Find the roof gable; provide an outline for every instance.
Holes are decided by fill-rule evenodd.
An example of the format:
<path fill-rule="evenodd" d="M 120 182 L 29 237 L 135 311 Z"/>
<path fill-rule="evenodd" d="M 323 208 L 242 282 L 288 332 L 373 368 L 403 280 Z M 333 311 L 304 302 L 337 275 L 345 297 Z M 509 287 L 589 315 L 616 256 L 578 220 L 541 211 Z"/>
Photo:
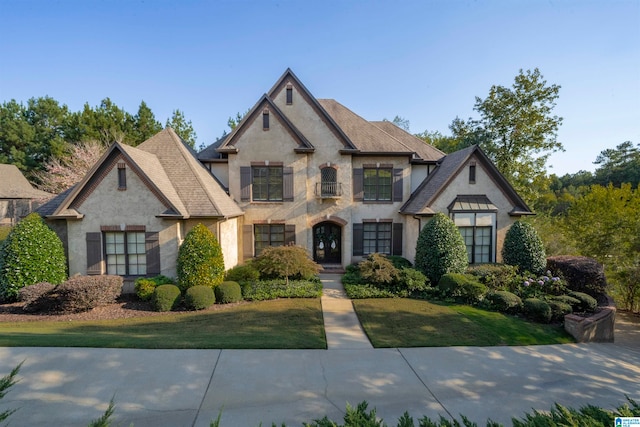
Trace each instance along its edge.
<path fill-rule="evenodd" d="M 246 115 L 238 126 L 227 136 L 218 149 L 219 153 L 235 153 L 239 150 L 236 145 L 248 128 L 256 121 L 261 119 L 264 110 L 268 110 L 270 118 L 272 117 L 280 123 L 298 145 L 293 149 L 297 152 L 313 152 L 315 149 L 307 139 L 292 123 L 277 106 L 269 96 L 265 94 L 260 99 Z"/>
<path fill-rule="evenodd" d="M 433 214 L 434 212 L 430 207 L 437 198 L 457 176 L 461 173 L 464 166 L 472 156 L 482 164 L 489 176 L 496 185 L 511 202 L 514 207 L 510 213 L 520 215 L 532 214 L 532 212 L 523 200 L 477 144 L 469 147 L 447 155 L 441 160 L 437 167 L 419 186 L 399 211 L 404 214 Z"/>
<path fill-rule="evenodd" d="M 54 197 L 54 194 L 35 189 L 29 182 L 15 165 L 7 164 L 0 164 L 0 199 L 46 199 Z"/>

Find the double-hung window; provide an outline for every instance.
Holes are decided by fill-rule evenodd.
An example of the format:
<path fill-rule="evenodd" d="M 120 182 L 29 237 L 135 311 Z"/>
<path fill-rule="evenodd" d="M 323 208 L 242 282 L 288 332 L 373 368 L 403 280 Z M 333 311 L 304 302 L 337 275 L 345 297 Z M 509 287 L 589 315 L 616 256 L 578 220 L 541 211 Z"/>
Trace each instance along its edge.
<path fill-rule="evenodd" d="M 107 274 L 126 276 L 131 276 L 146 275 L 147 271 L 147 265 L 145 241 L 145 232 L 120 232 L 111 231 L 104 232 L 105 252 L 106 258 Z"/>
<path fill-rule="evenodd" d="M 255 243 L 255 255 L 258 256 L 263 249 L 269 246 L 283 246 L 285 243 L 285 224 L 256 224 L 254 229 Z"/>
<path fill-rule="evenodd" d="M 392 201 L 393 172 L 392 168 L 364 168 L 363 172 L 364 178 L 364 201 Z"/>
<path fill-rule="evenodd" d="M 252 166 L 252 185 L 253 193 L 252 197 L 254 201 L 283 201 L 283 170 L 282 166 Z"/>
<path fill-rule="evenodd" d="M 366 255 L 373 253 L 379 253 L 391 255 L 392 243 L 392 222 L 367 222 L 363 224 L 363 254 Z"/>

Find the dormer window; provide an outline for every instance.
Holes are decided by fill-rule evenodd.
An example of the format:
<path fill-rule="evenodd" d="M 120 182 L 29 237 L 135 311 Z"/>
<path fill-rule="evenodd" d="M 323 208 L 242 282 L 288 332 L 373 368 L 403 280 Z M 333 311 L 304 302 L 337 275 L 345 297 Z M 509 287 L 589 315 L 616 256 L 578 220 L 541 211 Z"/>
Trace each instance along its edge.
<path fill-rule="evenodd" d="M 476 182 L 476 164 L 475 162 L 471 162 L 469 166 L 469 183 L 471 184 L 475 184 Z"/>
<path fill-rule="evenodd" d="M 293 100 L 293 89 L 291 84 L 289 82 L 286 87 L 286 103 L 287 105 L 291 105 Z"/>
<path fill-rule="evenodd" d="M 126 164 L 124 163 L 118 163 L 118 190 L 122 191 L 126 190 Z"/>
<path fill-rule="evenodd" d="M 263 112 L 263 130 L 269 130 L 269 111 L 268 109 L 264 109 Z"/>

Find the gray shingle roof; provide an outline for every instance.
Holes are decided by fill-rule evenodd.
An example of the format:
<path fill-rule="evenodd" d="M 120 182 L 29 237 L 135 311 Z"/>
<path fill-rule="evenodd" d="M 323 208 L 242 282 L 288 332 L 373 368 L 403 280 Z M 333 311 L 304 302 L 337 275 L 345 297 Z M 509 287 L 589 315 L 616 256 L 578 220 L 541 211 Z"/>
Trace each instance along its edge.
<path fill-rule="evenodd" d="M 397 126 L 391 122 L 387 121 L 375 121 L 371 123 L 390 135 L 399 141 L 417 154 L 422 160 L 429 161 L 436 161 L 444 157 L 445 153 L 436 148 Z"/>
<path fill-rule="evenodd" d="M 55 195 L 50 193 L 35 189 L 23 175 L 15 165 L 5 164 L 0 164 L 0 199 L 49 199 L 54 197 Z"/>
<path fill-rule="evenodd" d="M 440 162 L 436 168 L 417 188 L 406 203 L 401 207 L 400 212 L 404 214 L 423 215 L 433 214 L 434 212 L 430 207 L 438 196 L 455 177 L 470 157 L 474 156 L 481 162 L 497 184 L 514 205 L 511 215 L 528 215 L 533 213 L 500 172 L 476 144 L 445 156 Z"/>
<path fill-rule="evenodd" d="M 243 215 L 243 211 L 238 206 L 226 193 L 219 184 L 196 158 L 195 154 L 180 138 L 171 128 L 166 128 L 137 147 L 137 149 L 154 155 L 162 166 L 168 179 L 167 185 L 172 185 L 185 207 L 189 217 L 233 217 Z"/>

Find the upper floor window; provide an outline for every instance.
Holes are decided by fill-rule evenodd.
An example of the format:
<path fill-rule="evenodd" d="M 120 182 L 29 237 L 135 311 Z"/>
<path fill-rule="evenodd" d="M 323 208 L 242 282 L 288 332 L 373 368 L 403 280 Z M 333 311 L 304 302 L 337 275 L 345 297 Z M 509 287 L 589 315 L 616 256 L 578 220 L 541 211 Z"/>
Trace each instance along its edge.
<path fill-rule="evenodd" d="M 263 130 L 268 130 L 269 128 L 269 111 L 270 110 L 266 109 L 264 110 L 263 111 Z"/>
<path fill-rule="evenodd" d="M 126 164 L 124 163 L 118 163 L 118 168 L 117 166 L 118 174 L 118 190 L 126 190 L 127 186 L 126 181 Z"/>
<path fill-rule="evenodd" d="M 474 162 L 469 165 L 469 183 L 471 184 L 475 184 L 476 180 L 476 166 L 475 162 Z"/>
<path fill-rule="evenodd" d="M 392 186 L 393 182 L 392 177 L 392 168 L 365 168 L 363 172 L 364 176 L 364 201 L 392 201 Z"/>
<path fill-rule="evenodd" d="M 252 192 L 253 200 L 260 201 L 283 201 L 283 170 L 282 166 L 254 166 L 252 169 Z"/>
<path fill-rule="evenodd" d="M 339 195 L 339 191 L 337 179 L 337 170 L 332 167 L 325 167 L 321 169 L 321 188 L 320 192 L 321 196 L 330 197 Z"/>
<path fill-rule="evenodd" d="M 293 89 L 291 84 L 287 84 L 286 89 L 286 103 L 287 105 L 291 105 L 293 100 Z"/>

